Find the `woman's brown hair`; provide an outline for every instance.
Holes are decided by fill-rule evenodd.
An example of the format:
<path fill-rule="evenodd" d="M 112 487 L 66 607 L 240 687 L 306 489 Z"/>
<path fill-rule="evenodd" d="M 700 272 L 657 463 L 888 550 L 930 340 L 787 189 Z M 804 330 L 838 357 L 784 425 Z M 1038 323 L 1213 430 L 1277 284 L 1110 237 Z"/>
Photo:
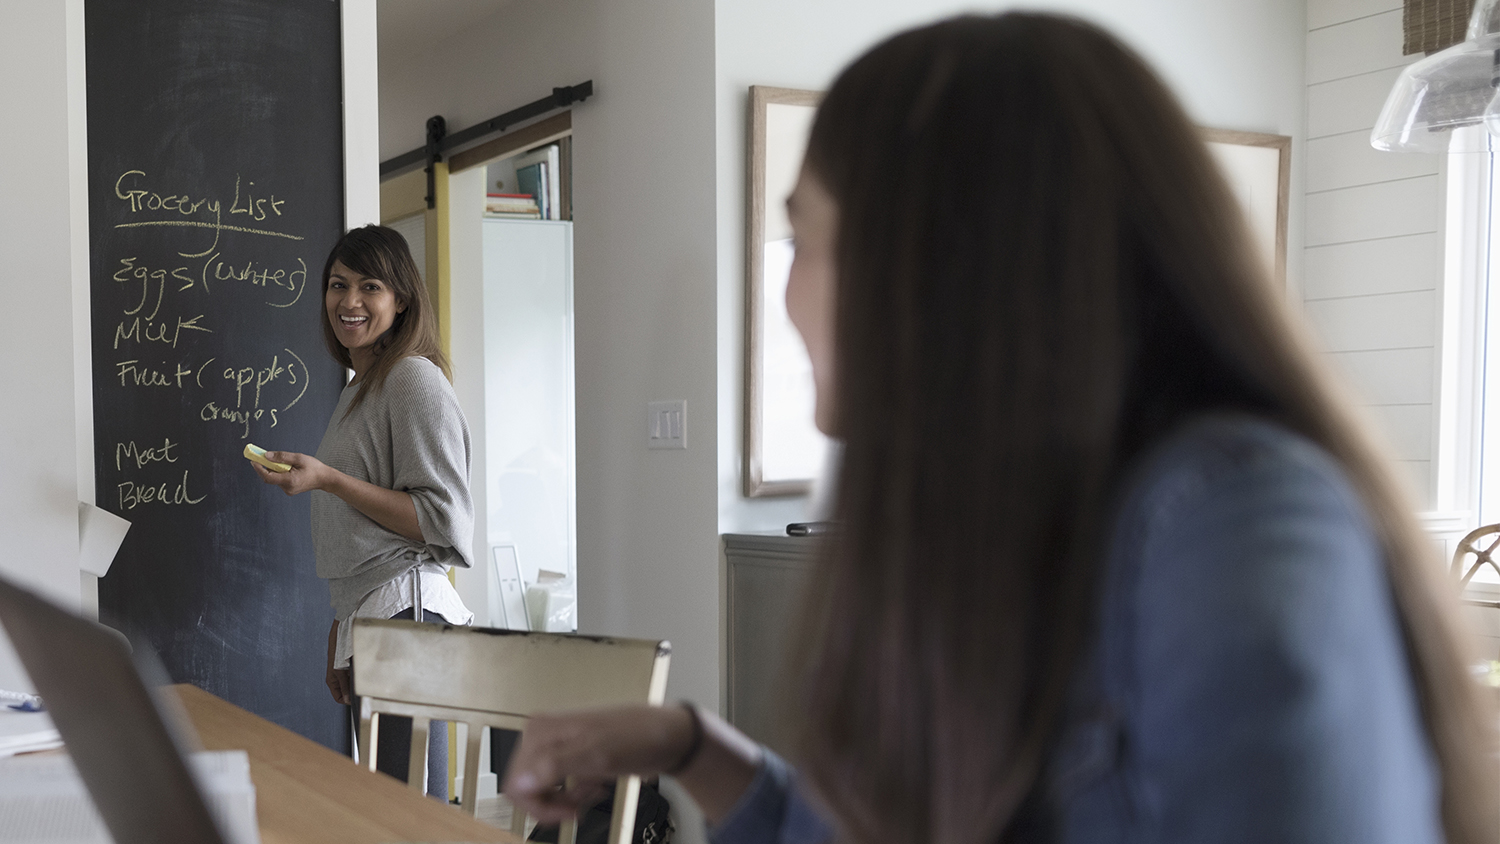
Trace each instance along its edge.
<path fill-rule="evenodd" d="M 1229 191 L 1180 105 L 1140 58 L 1096 27 L 1065 17 L 1013 13 L 952 19 L 892 37 L 846 68 L 821 104 L 810 139 L 806 169 L 838 202 L 835 426 L 845 445 L 834 513 L 843 526 L 814 579 L 795 668 L 802 687 L 801 763 L 850 841 L 967 844 L 1015 839 L 1030 812 L 1068 686 L 1090 635 L 1113 494 L 1131 459 L 1195 411 L 1238 408 L 1276 421 L 1320 444 L 1343 465 L 1380 535 L 1422 714 L 1441 777 L 1441 815 L 1448 842 L 1470 844 L 1497 840 L 1493 716 L 1467 672 L 1467 643 L 1457 625 L 1454 595 L 1410 507 L 1282 305 L 1255 256 Z"/>
<path fill-rule="evenodd" d="M 388 285 L 404 309 L 396 315 L 392 325 L 378 342 L 373 366 L 363 376 L 358 390 L 346 413 L 350 412 L 369 395 L 379 391 L 394 364 L 407 356 L 424 357 L 436 365 L 451 380 L 450 365 L 443 351 L 436 323 L 423 281 L 404 237 L 393 229 L 376 225 L 366 225 L 346 232 L 329 254 L 322 274 L 322 292 L 326 296 L 334 262 L 338 261 L 360 275 L 379 280 Z M 320 319 L 326 347 L 331 356 L 347 369 L 352 367 L 350 352 L 340 342 L 323 308 Z"/>

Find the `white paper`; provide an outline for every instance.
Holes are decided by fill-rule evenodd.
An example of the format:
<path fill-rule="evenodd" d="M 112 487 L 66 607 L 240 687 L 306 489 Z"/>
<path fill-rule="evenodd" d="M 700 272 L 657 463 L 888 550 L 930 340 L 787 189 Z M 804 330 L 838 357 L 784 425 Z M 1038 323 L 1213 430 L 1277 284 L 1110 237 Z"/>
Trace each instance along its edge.
<path fill-rule="evenodd" d="M 79 532 L 80 536 L 79 563 L 82 571 L 100 577 L 105 576 L 130 526 L 129 521 L 95 506 L 79 501 Z"/>
<path fill-rule="evenodd" d="M 0 706 L 0 757 L 60 747 L 63 741 L 46 712 L 21 712 Z"/>
<path fill-rule="evenodd" d="M 0 844 L 112 844 L 112 840 L 69 756 L 61 753 L 0 758 Z M 250 779 L 248 757 L 244 751 L 211 751 L 190 754 L 188 765 L 201 786 L 209 809 L 230 844 L 259 844 L 260 838 L 256 819 L 254 786 Z"/>

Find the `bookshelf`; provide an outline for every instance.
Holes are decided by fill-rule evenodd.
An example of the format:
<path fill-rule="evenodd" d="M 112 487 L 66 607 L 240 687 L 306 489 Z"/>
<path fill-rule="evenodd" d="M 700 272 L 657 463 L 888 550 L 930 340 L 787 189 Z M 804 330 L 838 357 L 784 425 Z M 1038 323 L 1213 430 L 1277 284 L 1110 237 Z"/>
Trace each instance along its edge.
<path fill-rule="evenodd" d="M 571 184 L 571 137 L 565 137 L 491 161 L 486 164 L 486 218 L 567 221 L 572 219 Z"/>

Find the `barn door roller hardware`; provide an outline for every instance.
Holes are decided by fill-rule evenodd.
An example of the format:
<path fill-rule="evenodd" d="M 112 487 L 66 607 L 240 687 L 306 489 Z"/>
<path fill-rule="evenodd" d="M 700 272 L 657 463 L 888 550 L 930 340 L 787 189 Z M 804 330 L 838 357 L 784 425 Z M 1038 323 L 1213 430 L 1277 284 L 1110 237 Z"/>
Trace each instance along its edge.
<path fill-rule="evenodd" d="M 426 144 L 422 147 L 381 162 L 379 170 L 382 177 L 398 172 L 418 163 L 424 163 L 427 176 L 427 208 L 435 208 L 435 163 L 442 161 L 444 152 L 505 130 L 516 124 L 584 100 L 593 94 L 591 79 L 576 85 L 554 88 L 551 95 L 535 101 L 463 130 L 448 134 L 443 116 L 432 116 L 426 123 Z"/>

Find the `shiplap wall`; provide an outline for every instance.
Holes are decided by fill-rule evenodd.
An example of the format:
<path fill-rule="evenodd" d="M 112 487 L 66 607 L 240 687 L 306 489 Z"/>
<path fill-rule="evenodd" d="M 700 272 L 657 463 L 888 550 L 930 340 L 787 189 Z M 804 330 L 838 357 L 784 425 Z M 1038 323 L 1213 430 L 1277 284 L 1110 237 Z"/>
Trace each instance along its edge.
<path fill-rule="evenodd" d="M 1314 330 L 1351 383 L 1407 472 L 1420 507 L 1433 508 L 1433 459 L 1435 443 L 1439 288 L 1442 277 L 1443 188 L 1438 155 L 1379 153 L 1369 146 L 1369 133 L 1401 68 L 1422 57 L 1401 55 L 1401 0 L 1308 0 L 1304 307 Z"/>

